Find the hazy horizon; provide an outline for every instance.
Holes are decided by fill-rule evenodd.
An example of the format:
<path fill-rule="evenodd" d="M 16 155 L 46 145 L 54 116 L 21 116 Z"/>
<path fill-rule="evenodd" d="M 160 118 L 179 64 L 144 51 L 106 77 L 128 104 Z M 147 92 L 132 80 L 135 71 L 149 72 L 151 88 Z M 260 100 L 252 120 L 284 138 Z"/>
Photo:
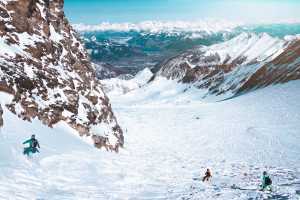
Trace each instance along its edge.
<path fill-rule="evenodd" d="M 233 21 L 249 23 L 266 22 L 300 22 L 300 1 L 294 0 L 287 0 L 283 1 L 277 0 L 209 0 L 199 0 L 196 2 L 192 0 L 151 0 L 147 1 L 135 0 L 81 0 L 65 0 L 65 10 L 66 14 L 72 23 L 97 24 L 104 22 L 117 23 L 123 23 L 125 22 L 136 23 L 144 21 L 190 21 L 208 19 Z"/>

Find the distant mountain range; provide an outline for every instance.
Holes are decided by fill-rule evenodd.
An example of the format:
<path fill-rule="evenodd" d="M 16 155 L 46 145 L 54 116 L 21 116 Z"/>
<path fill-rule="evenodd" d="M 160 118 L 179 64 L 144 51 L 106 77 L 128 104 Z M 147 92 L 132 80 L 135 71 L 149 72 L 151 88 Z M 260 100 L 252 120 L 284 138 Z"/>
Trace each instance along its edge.
<path fill-rule="evenodd" d="M 162 78 L 173 80 L 181 84 L 189 85 L 190 87 L 197 88 L 202 91 L 203 98 L 213 96 L 219 96 L 219 99 L 224 99 L 239 95 L 248 91 L 267 86 L 280 83 L 284 83 L 293 80 L 300 79 L 300 35 L 286 36 L 282 38 L 272 36 L 266 33 L 250 33 L 244 32 L 229 40 L 208 46 L 198 46 L 179 54 L 156 65 L 153 76 L 147 76 L 144 81 L 150 84 Z M 109 88 L 108 92 L 118 91 L 122 88 L 128 88 L 129 81 L 122 81 L 108 80 L 103 83 Z M 126 89 L 124 93 L 134 89 Z"/>
<path fill-rule="evenodd" d="M 134 24 L 129 23 L 117 24 L 104 23 L 99 25 L 82 25 L 84 24 L 74 25 L 75 29 L 79 31 L 84 41 L 89 54 L 93 62 L 98 63 L 106 63 L 117 68 L 123 68 L 125 72 L 133 75 L 146 67 L 150 68 L 155 73 L 158 69 L 158 64 L 170 58 L 200 46 L 208 46 L 227 41 L 232 39 L 243 33 L 249 33 L 258 34 L 265 33 L 275 38 L 283 39 L 292 35 L 300 34 L 300 27 L 298 23 L 282 24 L 266 24 L 252 25 L 233 23 L 218 21 L 182 22 L 150 22 Z"/>

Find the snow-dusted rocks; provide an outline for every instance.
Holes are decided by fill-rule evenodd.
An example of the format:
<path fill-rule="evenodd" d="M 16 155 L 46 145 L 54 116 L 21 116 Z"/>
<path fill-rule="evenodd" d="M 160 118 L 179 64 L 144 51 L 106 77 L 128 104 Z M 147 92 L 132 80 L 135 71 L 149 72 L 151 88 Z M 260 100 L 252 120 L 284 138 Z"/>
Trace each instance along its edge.
<path fill-rule="evenodd" d="M 160 69 L 156 75 L 157 77 L 161 76 L 184 83 L 192 83 L 197 87 L 203 89 L 207 89 L 207 94 L 221 95 L 229 92 L 232 95 L 242 92 L 246 90 L 290 80 L 299 79 L 299 49 L 300 45 L 296 38 L 290 39 L 284 39 L 274 38 L 266 34 L 243 33 L 238 36 L 228 41 L 210 46 L 203 46 L 186 52 L 180 55 L 170 59 L 162 63 Z M 258 81 L 258 76 L 260 80 Z"/>
<path fill-rule="evenodd" d="M 70 25 L 64 15 L 63 8 L 63 0 L 22 0 L 14 1 L 10 0 L 0 1 L 0 92 L 8 93 L 13 96 L 13 100 L 5 105 L 9 110 L 19 116 L 21 119 L 30 121 L 34 118 L 38 118 L 46 125 L 51 127 L 59 121 L 64 121 L 77 130 L 81 136 L 86 135 L 98 148 L 105 147 L 108 149 L 117 151 L 119 147 L 123 145 L 124 141 L 122 131 L 116 120 L 107 97 L 103 92 L 100 84 L 95 75 L 95 70 L 88 58 L 87 54 L 76 33 Z"/>

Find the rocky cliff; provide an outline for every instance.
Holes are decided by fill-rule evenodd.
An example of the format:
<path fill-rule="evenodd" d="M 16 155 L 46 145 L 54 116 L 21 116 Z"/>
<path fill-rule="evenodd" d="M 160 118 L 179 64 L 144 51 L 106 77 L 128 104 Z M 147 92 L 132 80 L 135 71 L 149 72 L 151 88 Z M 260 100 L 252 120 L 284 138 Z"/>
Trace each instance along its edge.
<path fill-rule="evenodd" d="M 100 82 L 95 77 L 95 70 L 91 64 L 84 48 L 78 36 L 69 23 L 64 14 L 63 7 L 63 0 L 0 0 L 0 91 L 13 95 L 13 100 L 4 106 L 24 120 L 30 121 L 36 118 L 40 120 L 46 125 L 51 127 L 62 120 L 78 131 L 81 136 L 87 136 L 94 142 L 95 146 L 117 151 L 119 147 L 123 146 L 124 141 L 122 131 L 112 111 L 109 100 L 102 90 Z"/>

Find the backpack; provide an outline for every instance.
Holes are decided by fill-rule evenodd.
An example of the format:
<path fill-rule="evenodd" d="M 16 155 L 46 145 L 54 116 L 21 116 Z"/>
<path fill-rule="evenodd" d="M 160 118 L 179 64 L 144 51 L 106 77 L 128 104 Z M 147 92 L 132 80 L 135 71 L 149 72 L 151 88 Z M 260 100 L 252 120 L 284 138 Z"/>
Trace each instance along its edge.
<path fill-rule="evenodd" d="M 33 139 L 32 143 L 32 147 L 35 148 L 38 146 L 38 141 L 35 139 Z"/>
<path fill-rule="evenodd" d="M 266 178 L 265 176 L 265 184 L 267 185 L 271 185 L 272 184 L 272 180 L 267 176 Z"/>

